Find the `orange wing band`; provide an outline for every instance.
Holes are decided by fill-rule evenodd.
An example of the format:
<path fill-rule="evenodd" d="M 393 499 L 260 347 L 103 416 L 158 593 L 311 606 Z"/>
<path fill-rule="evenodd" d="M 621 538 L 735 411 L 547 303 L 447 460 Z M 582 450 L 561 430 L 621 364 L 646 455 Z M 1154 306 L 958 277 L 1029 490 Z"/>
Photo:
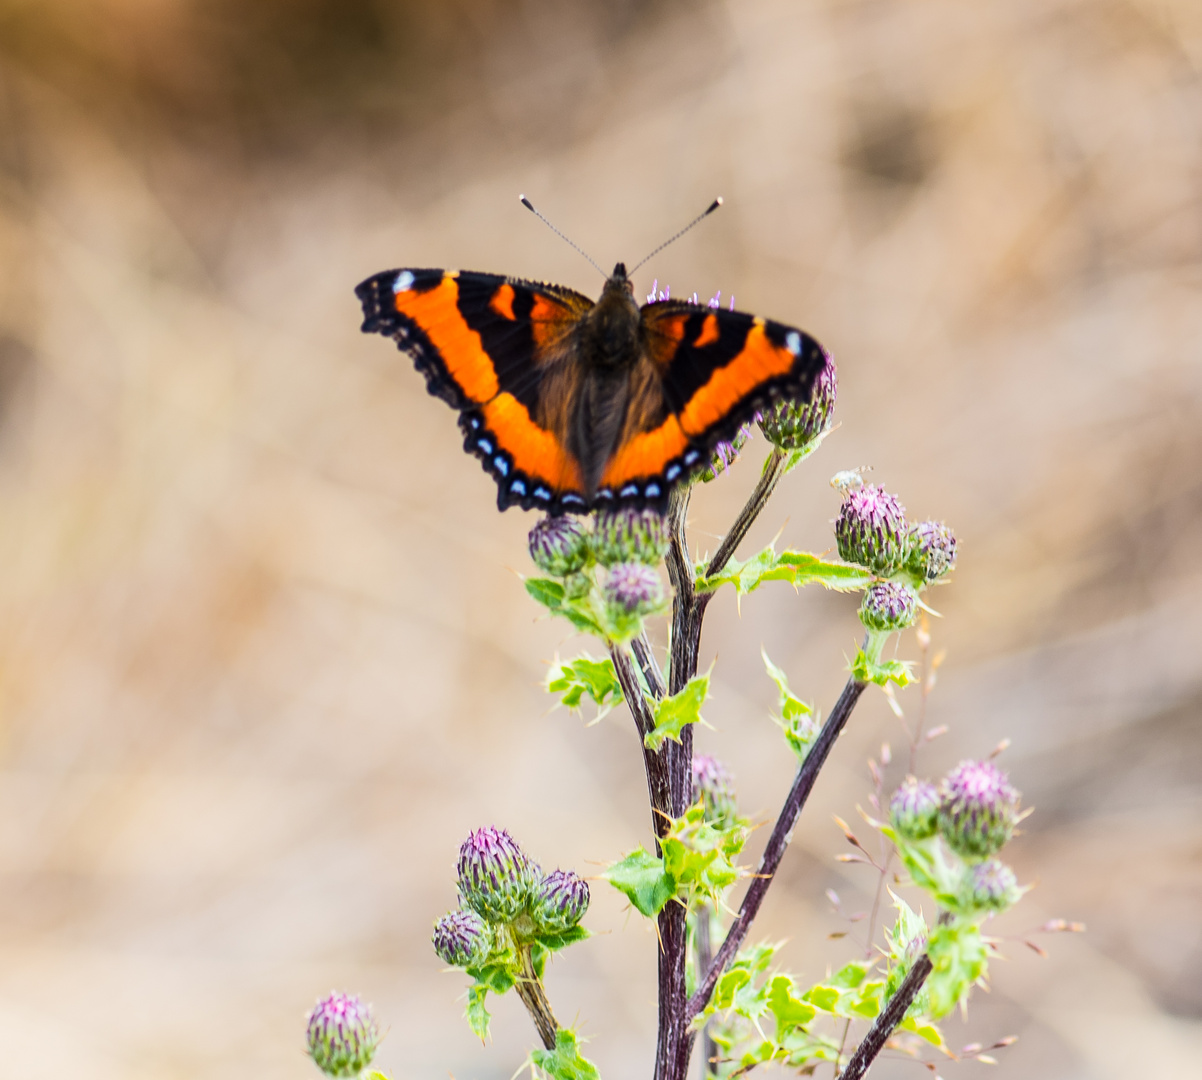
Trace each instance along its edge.
<path fill-rule="evenodd" d="M 743 348 L 730 362 L 715 371 L 708 381 L 698 389 L 686 404 L 679 417 L 682 430 L 689 438 L 698 437 L 729 415 L 739 402 L 768 380 L 789 373 L 797 359 L 788 349 L 774 345 L 765 335 L 763 321 L 757 319 L 748 332 Z"/>
<path fill-rule="evenodd" d="M 447 274 L 435 288 L 425 291 L 403 291 L 396 294 L 396 310 L 415 321 L 439 353 L 448 373 L 466 397 L 478 404 L 488 402 L 499 393 L 499 384 L 495 368 L 483 347 L 479 335 L 468 326 L 458 308 L 458 284 L 453 276 Z"/>
<path fill-rule="evenodd" d="M 669 416 L 659 428 L 637 435 L 622 446 L 608 464 L 601 479 L 601 485 L 618 488 L 630 480 L 656 476 L 662 472 L 670 461 L 682 454 L 688 446 L 689 441 L 675 416 Z"/>
<path fill-rule="evenodd" d="M 558 492 L 580 490 L 582 483 L 578 467 L 575 462 L 564 450 L 553 434 L 534 423 L 524 405 L 509 393 L 501 393 L 482 409 L 486 425 L 495 437 L 500 447 L 510 454 L 515 467 L 533 479 L 544 482 Z"/>

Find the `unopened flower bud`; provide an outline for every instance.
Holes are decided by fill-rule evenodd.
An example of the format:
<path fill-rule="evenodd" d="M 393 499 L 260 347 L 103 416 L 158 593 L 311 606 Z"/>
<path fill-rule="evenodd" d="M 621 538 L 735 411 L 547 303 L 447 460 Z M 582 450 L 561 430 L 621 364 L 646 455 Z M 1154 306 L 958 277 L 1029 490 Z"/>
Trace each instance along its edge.
<path fill-rule="evenodd" d="M 695 804 L 700 798 L 704 809 L 704 820 L 720 826 L 726 825 L 737 816 L 736 792 L 732 776 L 720 762 L 711 756 L 698 754 L 692 758 L 692 800 Z"/>
<path fill-rule="evenodd" d="M 940 790 L 939 830 L 952 850 L 966 858 L 979 859 L 995 854 L 1009 840 L 1018 816 L 1019 793 L 1009 784 L 1005 773 L 990 762 L 964 761 L 943 779 Z"/>
<path fill-rule="evenodd" d="M 918 610 L 918 595 L 911 587 L 901 582 L 884 581 L 874 583 L 865 591 L 859 613 L 861 622 L 867 629 L 875 631 L 895 631 L 904 629 L 913 623 Z"/>
<path fill-rule="evenodd" d="M 461 846 L 458 863 L 458 888 L 465 903 L 488 922 L 499 923 L 510 921 L 525 909 L 535 886 L 541 877 L 541 871 L 526 855 L 505 829 L 486 827 L 471 833 Z"/>
<path fill-rule="evenodd" d="M 1007 865 L 995 858 L 990 858 L 967 869 L 966 891 L 970 902 L 977 907 L 1000 911 L 1010 906 L 1018 900 L 1020 895 L 1015 874 Z"/>
<path fill-rule="evenodd" d="M 709 483 L 731 468 L 751 434 L 750 424 L 742 425 L 730 440 L 721 441 L 715 445 L 709 464 L 696 474 L 696 478 L 702 483 Z"/>
<path fill-rule="evenodd" d="M 572 871 L 555 870 L 543 878 L 535 890 L 530 911 L 535 924 L 540 931 L 553 934 L 565 932 L 578 924 L 588 908 L 590 895 L 588 884 Z"/>
<path fill-rule="evenodd" d="M 652 567 L 636 562 L 618 564 L 610 568 L 603 589 L 604 598 L 619 615 L 632 616 L 650 613 L 659 606 L 663 598 L 663 587 L 658 573 Z"/>
<path fill-rule="evenodd" d="M 808 403 L 785 399 L 775 403 L 763 412 L 759 426 L 767 439 L 780 449 L 789 451 L 802 449 L 811 443 L 830 426 L 837 395 L 837 377 L 834 363 L 828 354 L 823 367 L 815 379 Z"/>
<path fill-rule="evenodd" d="M 362 1003 L 358 996 L 333 993 L 318 1003 L 308 1017 L 307 1036 L 308 1053 L 316 1065 L 328 1076 L 337 1078 L 356 1077 L 372 1062 L 380 1037 L 379 1030 L 370 1007 Z"/>
<path fill-rule="evenodd" d="M 472 909 L 462 909 L 447 914 L 438 920 L 433 931 L 432 942 L 437 955 L 447 964 L 460 967 L 472 967 L 480 964 L 489 956 L 493 941 L 491 927 Z"/>
<path fill-rule="evenodd" d="M 865 567 L 878 574 L 888 574 L 897 570 L 905 561 L 908 550 L 908 530 L 904 508 L 896 496 L 875 485 L 868 484 L 848 491 L 841 506 L 835 525 L 837 549 L 842 559 Z"/>
<path fill-rule="evenodd" d="M 913 525 L 910 531 L 910 548 L 908 566 L 914 573 L 922 577 L 928 582 L 934 582 L 949 572 L 956 565 L 957 543 L 953 531 L 942 522 L 930 520 Z"/>
<path fill-rule="evenodd" d="M 909 775 L 892 797 L 889 809 L 891 822 L 898 833 L 906 839 L 914 841 L 922 840 L 933 836 L 937 830 L 938 814 L 940 801 L 938 792 L 933 785 Z"/>
<path fill-rule="evenodd" d="M 566 516 L 545 517 L 536 524 L 529 534 L 528 543 L 530 556 L 540 571 L 555 577 L 565 577 L 581 570 L 587 563 L 589 552 L 589 538 L 577 519 Z"/>
<path fill-rule="evenodd" d="M 596 515 L 593 542 L 593 548 L 598 562 L 608 568 L 621 563 L 637 562 L 649 565 L 656 565 L 663 560 L 669 545 L 668 529 L 664 516 L 653 510 L 635 510 L 626 508 L 615 511 L 601 511 Z"/>

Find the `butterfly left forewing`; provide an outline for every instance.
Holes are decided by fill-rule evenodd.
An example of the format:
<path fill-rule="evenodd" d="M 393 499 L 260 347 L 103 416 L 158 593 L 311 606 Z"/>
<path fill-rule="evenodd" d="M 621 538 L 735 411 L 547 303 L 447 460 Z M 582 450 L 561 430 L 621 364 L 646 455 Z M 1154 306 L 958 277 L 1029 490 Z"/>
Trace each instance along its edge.
<path fill-rule="evenodd" d="M 474 272 L 404 269 L 377 274 L 357 287 L 365 315 L 363 330 L 391 336 L 426 377 L 429 391 L 460 410 L 466 450 L 478 456 L 498 484 L 498 505 L 541 506 L 551 510 L 585 506 L 579 466 L 563 438 L 574 379 L 569 359 L 572 330 L 593 305 L 591 300 L 569 289 Z"/>

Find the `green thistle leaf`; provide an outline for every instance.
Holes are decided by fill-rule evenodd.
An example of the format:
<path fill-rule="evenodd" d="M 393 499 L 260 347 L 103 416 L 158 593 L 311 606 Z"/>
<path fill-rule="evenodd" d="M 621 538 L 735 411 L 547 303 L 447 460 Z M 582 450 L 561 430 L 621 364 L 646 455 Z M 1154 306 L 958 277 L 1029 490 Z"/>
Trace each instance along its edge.
<path fill-rule="evenodd" d="M 547 688 L 550 693 L 561 696 L 561 704 L 574 711 L 579 710 L 581 703 L 586 697 L 598 707 L 597 720 L 623 701 L 623 695 L 612 661 L 608 658 L 596 660 L 586 654 L 574 660 L 552 668 L 547 683 Z"/>
<path fill-rule="evenodd" d="M 626 896 L 634 907 L 647 917 L 655 917 L 676 893 L 677 881 L 666 871 L 664 862 L 640 847 L 620 861 L 611 865 L 603 876 L 616 888 Z"/>
<path fill-rule="evenodd" d="M 553 1080 L 599 1080 L 599 1075 L 595 1066 L 580 1055 L 575 1033 L 571 1029 L 561 1028 L 556 1033 L 556 1045 L 554 1050 L 550 1051 L 540 1049 L 532 1051 L 530 1057 L 535 1066 Z"/>
<path fill-rule="evenodd" d="M 708 578 L 704 576 L 704 564 L 697 565 L 697 591 L 712 591 L 725 584 L 732 584 L 740 596 L 753 591 L 766 581 L 787 581 L 798 587 L 813 583 L 839 591 L 856 591 L 869 585 L 874 579 L 870 572 L 861 567 L 823 560 L 820 556 L 807 552 L 787 550 L 777 553 L 771 544 L 744 562 L 732 559 L 722 571 Z"/>
<path fill-rule="evenodd" d="M 939 1019 L 951 1012 L 962 999 L 966 997 L 972 985 L 985 971 L 987 954 L 985 944 L 978 926 L 973 923 L 956 920 L 949 924 L 936 926 L 928 939 L 927 954 L 934 968 L 925 985 L 930 995 L 930 1016 Z"/>
<path fill-rule="evenodd" d="M 681 691 L 658 702 L 654 714 L 655 724 L 653 730 L 647 733 L 644 739 L 645 747 L 656 752 L 668 737 L 679 743 L 681 732 L 685 726 L 701 721 L 700 710 L 708 694 L 709 674 L 692 677 Z"/>

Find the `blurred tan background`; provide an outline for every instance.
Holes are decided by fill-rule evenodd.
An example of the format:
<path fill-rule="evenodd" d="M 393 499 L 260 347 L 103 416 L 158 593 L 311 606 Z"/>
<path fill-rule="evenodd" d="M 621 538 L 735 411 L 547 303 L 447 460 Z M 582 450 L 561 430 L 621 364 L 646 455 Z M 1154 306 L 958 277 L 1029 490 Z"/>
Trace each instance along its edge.
<path fill-rule="evenodd" d="M 544 664 L 586 644 L 537 616 L 518 579 L 532 515 L 494 510 L 494 483 L 462 452 L 454 419 L 388 341 L 361 336 L 353 286 L 371 272 L 404 265 L 474 268 L 558 281 L 596 295 L 596 273 L 518 206 L 522 191 L 603 265 L 639 258 L 721 192 L 725 209 L 640 272 L 638 287 L 736 296 L 739 307 L 807 327 L 839 360 L 841 429 L 784 486 L 751 540 L 829 548 L 834 471 L 870 463 L 917 517 L 946 517 L 963 545 L 954 585 L 936 593 L 935 648 L 950 650 L 928 719 L 953 729 L 924 752 L 928 775 L 1012 737 L 1004 763 L 1036 812 L 1009 852 L 1033 893 L 996 931 L 1017 937 L 1054 915 L 1086 921 L 1089 934 L 1044 938 L 1045 961 L 1014 940 L 952 1043 L 1019 1034 L 996 1076 L 1087 1080 L 1198 1075 L 1202 1014 L 1202 9 L 1196 0 L 607 0 L 2 0 L 0 36 L 0 1077 L 112 1080 L 316 1077 L 300 1050 L 305 1010 L 330 987 L 360 991 L 392 1028 L 378 1061 L 395 1077 L 510 1078 L 533 1038 L 516 1001 L 497 1004 L 494 1044 L 482 1049 L 461 1021 L 463 978 L 442 972 L 428 945 L 431 921 L 453 904 L 453 856 L 469 827 L 504 823 L 542 863 L 590 871 L 648 838 L 643 783 L 629 720 L 616 713 L 595 727 L 547 706 Z M 802 695 L 829 709 L 856 641 L 853 598 L 777 589 L 711 606 L 702 662 L 717 654 L 715 696 L 698 746 L 728 760 L 750 812 L 772 816 L 792 774 L 758 653 L 764 643 Z M 863 909 L 872 877 L 832 861 L 842 842 L 830 814 L 851 818 L 869 788 L 864 758 L 902 730 L 874 690 L 832 757 L 762 918 L 762 935 L 792 938 L 788 962 L 813 978 L 854 949 L 822 891 Z M 601 936 L 556 961 L 548 985 L 560 1018 L 580 1021 L 605 1077 L 650 1075 L 655 938 L 599 883 L 587 924 Z M 710 547 L 753 483 L 759 441 L 729 477 L 697 493 L 692 537 Z M 881 1061 L 874 1076 L 928 1076 L 914 1063 Z M 944 1077 L 979 1076 L 984 1065 L 946 1063 Z"/>

